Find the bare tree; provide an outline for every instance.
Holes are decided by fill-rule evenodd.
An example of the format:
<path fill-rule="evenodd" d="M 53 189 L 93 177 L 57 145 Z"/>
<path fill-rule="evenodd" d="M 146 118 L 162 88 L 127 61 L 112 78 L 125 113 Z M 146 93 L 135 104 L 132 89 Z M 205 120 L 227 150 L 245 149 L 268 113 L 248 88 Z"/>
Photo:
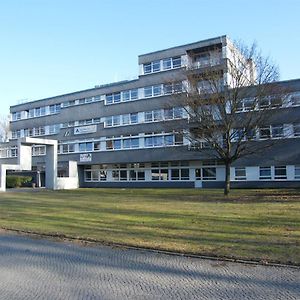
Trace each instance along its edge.
<path fill-rule="evenodd" d="M 271 122 L 275 107 L 281 106 L 285 91 L 275 83 L 279 79 L 278 67 L 268 58 L 264 58 L 254 43 L 251 47 L 246 47 L 240 44 L 236 46 L 232 44 L 228 47 L 229 51 L 225 58 L 220 49 L 212 49 L 199 59 L 199 52 L 196 58 L 192 58 L 191 67 L 185 68 L 183 76 L 185 82 L 184 93 L 179 93 L 174 96 L 179 105 L 184 105 L 189 121 L 188 129 L 186 134 L 191 143 L 197 150 L 204 151 L 225 165 L 225 180 L 224 195 L 228 194 L 230 190 L 230 167 L 232 163 L 242 157 L 255 153 L 271 146 L 274 141 L 270 139 L 263 141 L 256 141 L 259 131 Z"/>
<path fill-rule="evenodd" d="M 0 141 L 3 142 L 7 142 L 9 139 L 10 127 L 9 123 L 10 117 L 7 115 L 4 115 L 0 116 Z"/>

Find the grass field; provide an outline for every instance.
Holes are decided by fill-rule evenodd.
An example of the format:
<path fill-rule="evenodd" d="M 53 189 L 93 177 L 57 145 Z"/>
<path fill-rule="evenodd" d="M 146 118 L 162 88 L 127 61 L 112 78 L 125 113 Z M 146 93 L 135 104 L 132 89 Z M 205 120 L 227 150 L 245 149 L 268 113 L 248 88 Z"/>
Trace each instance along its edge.
<path fill-rule="evenodd" d="M 166 189 L 81 189 L 74 191 L 9 192 L 0 194 L 0 227 L 33 231 L 41 233 L 53 233 L 64 234 L 71 237 L 91 238 L 104 242 L 118 243 L 167 250 L 199 254 L 212 255 L 300 264 L 300 190 L 233 190 L 229 198 L 224 198 L 222 190 Z"/>

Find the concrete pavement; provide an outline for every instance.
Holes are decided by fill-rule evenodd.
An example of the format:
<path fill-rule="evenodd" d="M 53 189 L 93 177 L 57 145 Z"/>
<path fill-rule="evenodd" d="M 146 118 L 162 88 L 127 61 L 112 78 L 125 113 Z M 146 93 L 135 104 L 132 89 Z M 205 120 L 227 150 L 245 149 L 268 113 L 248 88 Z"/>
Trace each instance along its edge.
<path fill-rule="evenodd" d="M 245 265 L 236 263 L 222 262 L 154 253 L 145 251 L 130 250 L 101 246 L 85 247 L 72 243 L 57 242 L 4 233 L 0 233 L 0 299 L 65 299 L 160 299 L 244 299 L 270 299 L 275 300 L 300 299 L 300 270 L 291 268 L 249 265 Z"/>

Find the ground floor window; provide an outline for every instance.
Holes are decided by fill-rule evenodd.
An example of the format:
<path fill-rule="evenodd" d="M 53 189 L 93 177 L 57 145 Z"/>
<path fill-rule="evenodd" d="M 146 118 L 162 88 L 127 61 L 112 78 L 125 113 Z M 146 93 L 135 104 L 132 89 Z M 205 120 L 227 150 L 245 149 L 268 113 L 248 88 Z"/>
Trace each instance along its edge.
<path fill-rule="evenodd" d="M 287 179 L 287 175 L 286 166 L 275 166 L 274 171 L 274 176 L 275 174 L 274 178 L 277 179 Z"/>
<path fill-rule="evenodd" d="M 246 180 L 246 168 L 244 167 L 236 167 L 235 170 L 235 180 Z"/>
<path fill-rule="evenodd" d="M 270 180 L 271 178 L 271 167 L 260 167 L 259 170 L 259 179 L 264 180 Z"/>
<path fill-rule="evenodd" d="M 204 168 L 195 169 L 195 174 L 196 180 L 205 180 L 203 181 L 210 180 L 216 180 L 216 168 L 214 167 L 202 167 Z"/>
<path fill-rule="evenodd" d="M 296 179 L 300 179 L 300 165 L 296 165 L 295 167 L 295 171 L 294 178 Z"/>

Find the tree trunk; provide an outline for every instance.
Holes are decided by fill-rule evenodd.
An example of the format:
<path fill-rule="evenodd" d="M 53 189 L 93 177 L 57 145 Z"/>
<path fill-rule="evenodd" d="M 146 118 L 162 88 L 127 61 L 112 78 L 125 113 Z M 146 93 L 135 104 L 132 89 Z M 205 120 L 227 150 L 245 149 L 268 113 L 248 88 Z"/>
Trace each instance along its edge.
<path fill-rule="evenodd" d="M 225 180 L 224 195 L 228 195 L 230 191 L 230 163 L 226 162 L 225 165 Z"/>

